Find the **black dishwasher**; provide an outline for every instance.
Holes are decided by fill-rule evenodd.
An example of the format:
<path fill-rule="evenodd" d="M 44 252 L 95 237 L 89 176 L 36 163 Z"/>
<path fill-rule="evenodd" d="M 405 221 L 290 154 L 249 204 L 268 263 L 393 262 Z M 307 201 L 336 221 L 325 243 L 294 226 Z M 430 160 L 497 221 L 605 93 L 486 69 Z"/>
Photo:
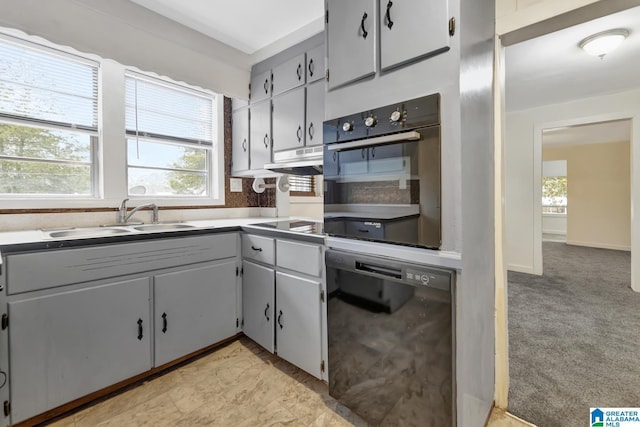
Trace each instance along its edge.
<path fill-rule="evenodd" d="M 451 270 L 345 251 L 327 250 L 326 256 L 328 303 L 328 344 L 329 390 L 331 395 L 372 425 L 449 426 L 455 425 L 454 340 L 453 283 L 455 275 Z"/>

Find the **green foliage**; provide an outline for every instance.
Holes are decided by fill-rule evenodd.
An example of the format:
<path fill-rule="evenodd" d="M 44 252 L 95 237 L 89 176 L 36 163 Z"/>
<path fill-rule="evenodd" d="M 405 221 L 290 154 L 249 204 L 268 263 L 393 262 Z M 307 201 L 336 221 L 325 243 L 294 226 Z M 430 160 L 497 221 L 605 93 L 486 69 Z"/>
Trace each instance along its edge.
<path fill-rule="evenodd" d="M 557 176 L 555 177 L 543 177 L 542 196 L 544 198 L 567 198 L 567 176 Z"/>
<path fill-rule="evenodd" d="M 0 124 L 0 156 L 17 157 L 18 159 L 0 158 L 0 194 L 91 194 L 91 186 L 90 165 L 74 165 L 18 160 L 22 157 L 31 159 L 85 161 L 89 158 L 90 146 L 80 143 L 72 137 L 65 138 L 63 133 L 36 128 L 4 124 Z"/>
<path fill-rule="evenodd" d="M 205 174 L 176 171 L 170 173 L 169 180 L 169 184 L 175 194 L 182 195 L 205 195 L 207 186 Z M 202 149 L 192 148 L 187 148 L 181 159 L 173 164 L 173 168 L 197 171 L 205 171 L 207 159 L 206 151 Z"/>

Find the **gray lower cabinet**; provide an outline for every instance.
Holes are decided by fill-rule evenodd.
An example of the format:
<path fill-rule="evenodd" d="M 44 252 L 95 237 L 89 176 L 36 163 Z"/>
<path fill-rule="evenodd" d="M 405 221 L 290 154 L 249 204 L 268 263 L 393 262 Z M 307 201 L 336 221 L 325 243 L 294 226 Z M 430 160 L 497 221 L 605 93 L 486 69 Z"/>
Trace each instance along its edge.
<path fill-rule="evenodd" d="M 277 271 L 276 276 L 276 336 L 277 354 L 281 357 L 320 379 L 322 374 L 321 369 L 322 356 L 321 341 L 321 309 L 322 305 L 320 301 L 321 283 L 315 280 L 311 280 Z"/>
<path fill-rule="evenodd" d="M 254 263 L 254 262 L 243 260 L 243 333 L 273 354 L 275 350 L 274 331 L 275 317 L 275 273 L 274 269 Z"/>
<path fill-rule="evenodd" d="M 234 335 L 236 330 L 236 260 L 232 259 L 213 264 L 188 268 L 179 271 L 154 276 L 155 356 L 155 367 L 160 366 L 200 349 Z"/>
<path fill-rule="evenodd" d="M 273 98 L 272 100 L 273 106 L 272 118 L 273 122 L 273 152 L 304 147 L 305 143 L 305 89 L 301 87 Z"/>
<path fill-rule="evenodd" d="M 128 280 L 119 280 L 75 290 L 13 301 L 8 304 L 9 317 L 11 321 L 9 340 L 11 406 L 11 422 L 16 423 L 103 388 L 151 369 L 150 278 L 144 277 Z"/>
<path fill-rule="evenodd" d="M 263 170 L 264 165 L 271 162 L 271 152 L 272 148 L 271 137 L 271 100 L 266 100 L 259 103 L 252 104 L 250 112 L 251 116 L 250 127 L 250 162 L 251 170 Z"/>
<path fill-rule="evenodd" d="M 327 22 L 326 26 L 327 36 L 327 56 L 329 75 L 329 89 L 333 89 L 372 75 L 376 73 L 376 58 L 375 53 L 377 45 L 376 38 L 376 0 L 326 0 Z"/>
<path fill-rule="evenodd" d="M 233 175 L 249 170 L 250 166 L 249 143 L 249 108 L 246 107 L 232 112 L 232 164 L 231 169 Z"/>

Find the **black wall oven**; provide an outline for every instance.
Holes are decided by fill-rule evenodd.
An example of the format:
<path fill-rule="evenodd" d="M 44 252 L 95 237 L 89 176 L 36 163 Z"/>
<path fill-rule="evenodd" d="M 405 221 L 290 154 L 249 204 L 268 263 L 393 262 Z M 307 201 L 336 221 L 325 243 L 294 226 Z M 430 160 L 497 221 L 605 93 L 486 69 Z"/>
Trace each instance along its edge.
<path fill-rule="evenodd" d="M 358 113 L 324 122 L 324 228 L 327 235 L 436 249 L 441 245 L 441 167 L 440 144 L 440 94 L 435 94 Z"/>

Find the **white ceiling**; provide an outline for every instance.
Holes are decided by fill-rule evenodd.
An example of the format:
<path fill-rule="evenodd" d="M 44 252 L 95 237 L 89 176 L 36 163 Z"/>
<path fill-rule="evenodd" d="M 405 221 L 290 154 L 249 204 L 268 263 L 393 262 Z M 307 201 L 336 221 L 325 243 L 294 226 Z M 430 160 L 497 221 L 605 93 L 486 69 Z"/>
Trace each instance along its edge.
<path fill-rule="evenodd" d="M 630 141 L 631 137 L 631 120 L 618 120 L 606 122 L 593 123 L 581 125 L 543 130 L 543 135 L 542 142 L 544 146 L 571 145 L 601 143 Z"/>
<path fill-rule="evenodd" d="M 281 50 L 297 43 L 323 30 L 324 0 L 318 0 L 183 0 L 130 0 L 135 3 L 240 50 L 251 55 L 276 43 Z"/>
<path fill-rule="evenodd" d="M 563 102 L 575 99 L 622 91 L 640 87 L 640 6 L 510 46 L 505 49 L 506 87 L 506 111 L 516 111 L 543 105 Z M 586 37 L 595 33 L 614 28 L 624 28 L 630 30 L 630 35 L 618 49 L 601 59 L 587 54 L 578 47 L 578 43 Z"/>

